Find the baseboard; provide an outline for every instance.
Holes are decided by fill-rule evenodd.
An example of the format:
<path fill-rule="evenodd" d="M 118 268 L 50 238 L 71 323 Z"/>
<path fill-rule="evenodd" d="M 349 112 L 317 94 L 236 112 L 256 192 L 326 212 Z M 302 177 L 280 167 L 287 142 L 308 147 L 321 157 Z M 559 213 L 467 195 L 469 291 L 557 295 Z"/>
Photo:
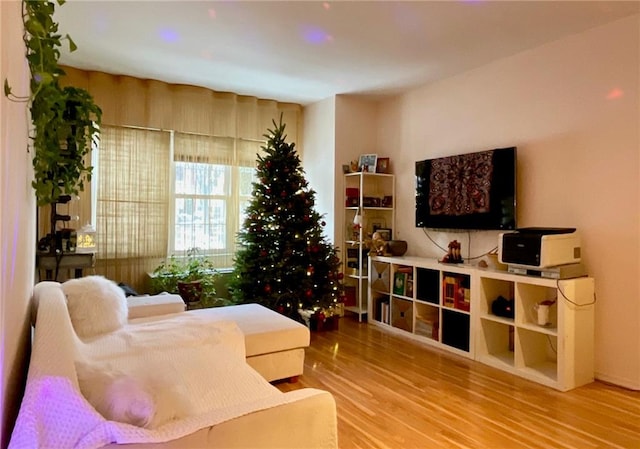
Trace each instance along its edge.
<path fill-rule="evenodd" d="M 612 384 L 624 388 L 636 391 L 640 391 L 640 383 L 631 381 L 633 380 L 621 378 L 600 373 L 596 373 L 595 376 L 596 380 L 603 381 L 601 382 Z"/>

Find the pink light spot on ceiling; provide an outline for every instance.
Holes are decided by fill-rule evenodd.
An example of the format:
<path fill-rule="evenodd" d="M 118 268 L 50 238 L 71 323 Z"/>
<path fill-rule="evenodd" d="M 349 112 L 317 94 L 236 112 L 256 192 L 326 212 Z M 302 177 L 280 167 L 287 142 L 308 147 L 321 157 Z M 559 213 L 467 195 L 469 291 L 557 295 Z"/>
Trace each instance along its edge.
<path fill-rule="evenodd" d="M 331 7 L 330 3 L 328 2 L 323 2 L 323 4 L 322 5 L 325 10 L 329 10 Z"/>
<path fill-rule="evenodd" d="M 201 53 L 201 57 L 204 59 L 211 60 L 213 59 L 213 56 L 211 52 L 207 50 L 203 50 Z"/>
<path fill-rule="evenodd" d="M 610 100 L 615 99 L 622 97 L 624 93 L 621 89 L 617 88 L 614 88 L 607 94 L 606 99 Z"/>
<path fill-rule="evenodd" d="M 217 14 L 215 9 L 214 8 L 210 8 L 209 10 L 208 8 L 208 14 L 210 18 L 215 19 Z"/>

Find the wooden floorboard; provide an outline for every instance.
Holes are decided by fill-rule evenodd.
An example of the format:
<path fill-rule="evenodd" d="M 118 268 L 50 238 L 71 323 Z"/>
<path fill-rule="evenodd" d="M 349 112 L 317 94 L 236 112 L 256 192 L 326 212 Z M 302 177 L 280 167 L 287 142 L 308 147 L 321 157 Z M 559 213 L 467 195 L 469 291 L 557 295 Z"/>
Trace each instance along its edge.
<path fill-rule="evenodd" d="M 347 316 L 340 320 L 339 331 L 312 333 L 311 344 L 306 353 L 304 374 L 295 384 L 281 383 L 276 385 L 283 391 L 309 387 L 331 391 L 337 403 L 339 443 L 341 449 L 376 448 L 495 448 L 568 449 L 617 448 L 640 449 L 640 393 L 598 382 L 564 393 L 520 378 L 482 364 L 388 332 L 378 327 L 367 325 Z"/>

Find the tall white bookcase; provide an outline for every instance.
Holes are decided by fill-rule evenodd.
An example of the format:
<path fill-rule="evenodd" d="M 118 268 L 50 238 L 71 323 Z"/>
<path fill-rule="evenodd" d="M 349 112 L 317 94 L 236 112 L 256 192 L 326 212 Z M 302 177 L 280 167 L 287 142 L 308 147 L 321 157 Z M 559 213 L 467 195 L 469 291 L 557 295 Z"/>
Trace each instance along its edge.
<path fill-rule="evenodd" d="M 344 174 L 345 186 L 345 211 L 343 258 L 346 288 L 349 289 L 348 302 L 345 309 L 358 315 L 360 322 L 367 311 L 367 303 L 368 255 L 369 250 L 366 246 L 366 240 L 373 232 L 375 227 L 389 230 L 392 238 L 395 215 L 394 209 L 395 183 L 394 175 L 390 174 L 362 172 Z M 359 216 L 359 224 L 354 223 L 356 216 Z"/>

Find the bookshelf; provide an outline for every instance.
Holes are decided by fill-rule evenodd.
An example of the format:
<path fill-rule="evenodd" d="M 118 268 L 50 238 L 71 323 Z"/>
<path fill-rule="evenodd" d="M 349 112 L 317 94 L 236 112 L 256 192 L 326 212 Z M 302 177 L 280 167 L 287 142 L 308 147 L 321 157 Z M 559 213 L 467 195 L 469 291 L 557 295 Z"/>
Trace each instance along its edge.
<path fill-rule="evenodd" d="M 369 323 L 425 343 L 460 355 L 562 391 L 566 391 L 591 382 L 594 378 L 594 279 L 588 277 L 560 280 L 521 275 L 464 265 L 443 264 L 434 259 L 376 256 L 369 260 Z M 500 296 L 512 301 L 513 316 L 498 316 L 492 309 L 493 302 Z M 543 323 L 539 321 L 537 310 L 541 303 L 550 304 Z"/>

